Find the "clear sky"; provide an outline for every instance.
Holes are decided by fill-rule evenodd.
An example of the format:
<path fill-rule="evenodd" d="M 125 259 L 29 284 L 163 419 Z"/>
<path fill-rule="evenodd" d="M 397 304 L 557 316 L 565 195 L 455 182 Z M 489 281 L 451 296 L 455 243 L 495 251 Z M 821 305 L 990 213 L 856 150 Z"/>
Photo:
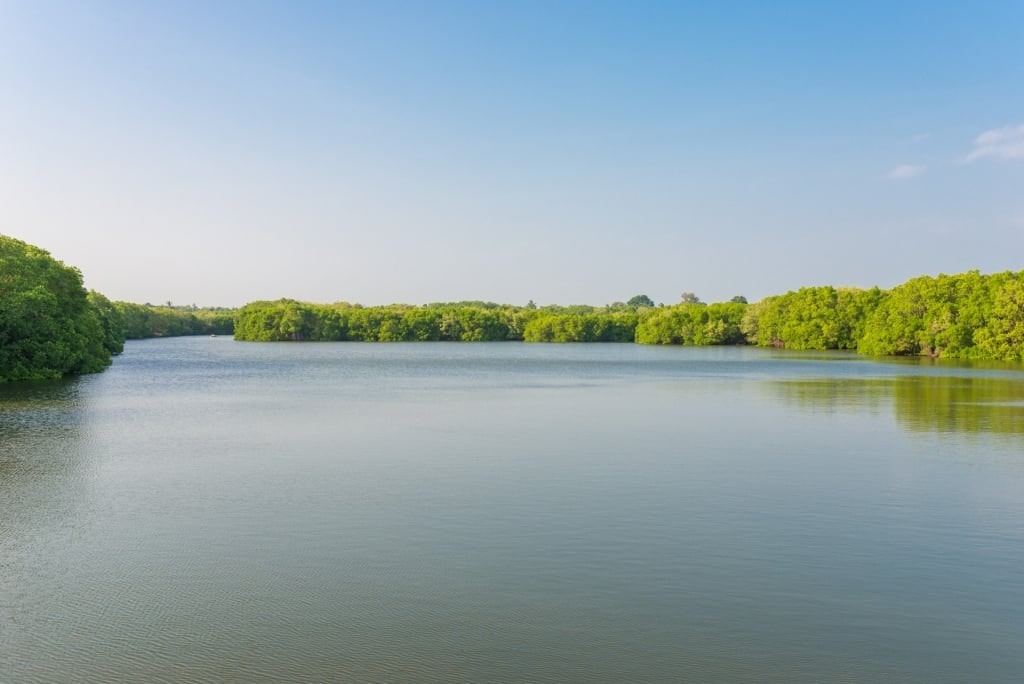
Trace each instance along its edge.
<path fill-rule="evenodd" d="M 46 249 L 84 272 L 87 285 L 115 299 L 221 306 L 284 297 L 320 302 L 406 303 L 476 299 L 513 303 L 605 304 L 642 293 L 673 304 L 685 290 L 713 302 L 741 294 L 752 300 L 807 285 L 891 286 L 920 274 L 1024 269 L 1024 2 L 702 2 L 536 1 L 186 2 L 0 0 L 0 231 Z"/>

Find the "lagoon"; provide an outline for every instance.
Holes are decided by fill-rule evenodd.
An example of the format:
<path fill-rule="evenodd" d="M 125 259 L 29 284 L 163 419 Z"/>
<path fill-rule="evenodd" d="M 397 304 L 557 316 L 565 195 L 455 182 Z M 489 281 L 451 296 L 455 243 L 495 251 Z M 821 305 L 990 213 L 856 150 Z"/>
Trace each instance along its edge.
<path fill-rule="evenodd" d="M 104 374 L 56 382 L 0 385 L 0 682 L 105 681 L 190 682 L 565 682 L 1014 682 L 1024 667 L 1024 368 L 736 348 L 648 347 L 628 344 L 400 343 L 255 344 L 203 337 L 132 341 Z"/>

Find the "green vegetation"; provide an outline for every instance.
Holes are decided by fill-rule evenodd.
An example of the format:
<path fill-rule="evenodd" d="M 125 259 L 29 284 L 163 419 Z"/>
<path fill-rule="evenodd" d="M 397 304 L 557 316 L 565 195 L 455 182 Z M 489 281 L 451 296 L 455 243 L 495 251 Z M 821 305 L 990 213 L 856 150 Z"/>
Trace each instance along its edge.
<path fill-rule="evenodd" d="M 740 327 L 748 305 L 737 302 L 716 303 L 709 305 L 699 302 L 695 297 L 673 307 L 663 307 L 643 313 L 637 327 L 635 341 L 642 344 L 689 345 L 722 345 L 743 344 L 747 341 Z"/>
<path fill-rule="evenodd" d="M 924 276 L 912 279 L 888 291 L 875 288 L 864 290 L 823 287 L 808 288 L 765 299 L 748 307 L 742 327 L 749 343 L 797 350 L 854 349 L 863 354 L 882 356 L 920 355 L 934 358 L 1024 361 L 1024 271 L 982 275 L 976 270 L 957 275 Z"/>
<path fill-rule="evenodd" d="M 655 305 L 653 301 L 646 294 L 639 294 L 629 299 L 626 303 L 627 306 L 635 309 L 641 307 L 654 307 Z"/>
<path fill-rule="evenodd" d="M 751 345 L 799 350 L 853 350 L 870 355 L 1013 361 L 1024 361 L 1024 271 L 981 275 L 977 270 L 961 274 L 916 277 L 888 291 L 824 286 L 803 288 L 749 304 L 742 295 L 720 303 L 705 304 L 694 293 L 684 292 L 678 305 L 657 305 L 644 293 L 606 306 L 512 306 L 479 301 L 367 307 L 341 302 L 324 306 L 287 299 L 252 302 L 239 309 L 112 302 L 101 294 L 84 290 L 80 272 L 53 259 L 46 251 L 0 235 L 0 381 L 59 377 L 102 370 L 128 339 L 187 335 L 224 334 L 246 341 L 439 341 L 626 342 L 667 345 Z"/>
<path fill-rule="evenodd" d="M 103 295 L 85 292 L 81 272 L 54 259 L 45 250 L 0 234 L 0 381 L 51 379 L 73 374 L 100 372 L 111 362 L 111 354 L 121 352 L 122 344 L 116 312 Z"/>
<path fill-rule="evenodd" d="M 673 307 L 655 306 L 646 295 L 637 295 L 625 303 L 619 302 L 603 307 L 582 305 L 537 307 L 533 303 L 520 307 L 481 302 L 437 303 L 424 306 L 395 305 L 376 307 L 363 307 L 342 302 L 330 305 L 310 304 L 287 299 L 249 303 L 238 311 L 235 322 L 235 339 L 251 341 L 484 341 L 521 340 L 532 342 L 637 342 L 655 344 L 741 344 L 747 342 L 739 328 L 747 305 L 737 301 L 708 305 L 698 302 L 684 303 Z"/>
<path fill-rule="evenodd" d="M 845 289 L 826 287 L 806 288 L 769 298 L 748 307 L 743 322 L 743 330 L 751 344 L 801 350 L 854 349 L 863 354 L 882 356 L 921 355 L 933 358 L 1024 361 L 1024 271 L 982 275 L 976 270 L 957 275 L 924 276 L 912 279 L 888 291 Z"/>
<path fill-rule="evenodd" d="M 826 286 L 804 288 L 781 295 L 767 298 L 753 305 L 748 306 L 742 322 L 742 330 L 751 344 L 801 350 L 856 349 L 863 335 L 867 316 L 876 309 L 884 295 L 878 288 L 863 290 Z"/>
<path fill-rule="evenodd" d="M 694 293 L 684 292 L 676 306 L 657 305 L 644 294 L 603 307 L 577 305 L 537 307 L 532 301 L 522 308 L 485 302 L 436 303 L 423 306 L 398 305 L 367 307 L 345 303 L 322 305 L 286 300 L 250 303 L 236 312 L 235 339 L 255 341 L 434 341 L 438 340 L 469 341 L 523 340 L 531 342 L 628 342 L 669 345 L 752 345 L 799 350 L 852 350 L 871 355 L 914 355 L 957 359 L 1024 360 L 1024 272 L 1008 272 L 985 276 L 973 271 L 958 275 L 915 278 L 889 291 L 825 286 L 801 288 L 751 304 L 741 295 L 719 303 L 704 304 Z"/>
<path fill-rule="evenodd" d="M 860 352 L 875 355 L 924 355 L 939 358 L 1024 361 L 1024 272 L 1005 272 L 985 276 L 974 270 L 963 274 L 918 277 L 892 289 L 867 319 L 864 334 L 858 346 Z"/>
<path fill-rule="evenodd" d="M 423 306 L 398 305 L 367 307 L 345 303 L 321 305 L 283 299 L 249 303 L 237 312 L 234 333 L 236 339 L 250 341 L 492 341 L 522 340 L 541 342 L 633 342 L 638 316 L 633 307 L 622 303 L 606 307 L 576 306 L 520 307 L 481 302 L 436 303 Z"/>
<path fill-rule="evenodd" d="M 137 304 L 125 302 L 116 302 L 112 304 L 120 317 L 124 339 L 143 339 L 147 338 L 213 334 L 222 335 L 229 335 L 233 334 L 235 310 L 223 308 L 199 308 L 195 306 L 175 306 L 169 303 L 161 306 L 149 304 Z"/>
<path fill-rule="evenodd" d="M 122 353 L 125 339 L 200 334 L 233 334 L 235 310 L 230 309 L 201 309 L 194 306 L 155 306 L 112 301 L 98 292 L 84 290 L 81 272 L 54 259 L 44 250 L 7 236 L 0 235 L 0 381 L 52 379 L 70 375 L 99 372 L 111 363 L 111 356 Z"/>
<path fill-rule="evenodd" d="M 236 339 L 251 341 L 481 341 L 522 340 L 527 309 L 480 302 L 466 302 L 420 306 L 396 305 L 377 307 L 363 307 L 342 302 L 330 305 L 310 304 L 287 299 L 253 302 L 241 308 L 236 314 L 234 332 Z"/>
<path fill-rule="evenodd" d="M 530 342 L 634 342 L 638 318 L 637 314 L 627 311 L 560 313 L 544 310 L 530 319 L 525 328 L 523 339 Z"/>

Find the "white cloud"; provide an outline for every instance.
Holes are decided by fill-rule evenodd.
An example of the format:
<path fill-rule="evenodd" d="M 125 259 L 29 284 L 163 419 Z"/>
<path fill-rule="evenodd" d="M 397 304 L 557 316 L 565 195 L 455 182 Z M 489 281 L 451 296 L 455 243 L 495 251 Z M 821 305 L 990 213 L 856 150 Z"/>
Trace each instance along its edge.
<path fill-rule="evenodd" d="M 922 174 L 927 170 L 927 166 L 921 165 L 903 164 L 891 169 L 886 175 L 887 178 L 896 180 L 913 178 Z"/>
<path fill-rule="evenodd" d="M 922 143 L 926 141 L 930 138 L 930 134 L 926 133 L 918 134 L 911 137 L 908 142 L 912 144 L 918 144 Z"/>
<path fill-rule="evenodd" d="M 1005 159 L 1024 159 L 1024 123 L 988 130 L 980 134 L 974 141 L 974 149 L 962 159 L 964 163 L 969 163 L 981 158 L 990 157 Z"/>

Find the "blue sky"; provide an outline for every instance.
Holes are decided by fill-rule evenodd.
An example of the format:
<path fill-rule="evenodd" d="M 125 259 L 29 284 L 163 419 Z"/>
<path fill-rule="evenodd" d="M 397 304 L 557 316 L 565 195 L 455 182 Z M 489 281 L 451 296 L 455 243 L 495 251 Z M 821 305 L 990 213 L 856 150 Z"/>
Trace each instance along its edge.
<path fill-rule="evenodd" d="M 468 299 L 604 304 L 642 293 L 672 304 L 687 290 L 711 302 L 742 294 L 752 300 L 807 285 L 891 286 L 920 274 L 1024 269 L 1024 3 L 570 2 L 90 2 L 0 1 L 0 232 L 34 243 L 83 271 L 88 286 L 121 300 L 229 305 L 283 296 L 320 302 L 415 303 Z"/>

